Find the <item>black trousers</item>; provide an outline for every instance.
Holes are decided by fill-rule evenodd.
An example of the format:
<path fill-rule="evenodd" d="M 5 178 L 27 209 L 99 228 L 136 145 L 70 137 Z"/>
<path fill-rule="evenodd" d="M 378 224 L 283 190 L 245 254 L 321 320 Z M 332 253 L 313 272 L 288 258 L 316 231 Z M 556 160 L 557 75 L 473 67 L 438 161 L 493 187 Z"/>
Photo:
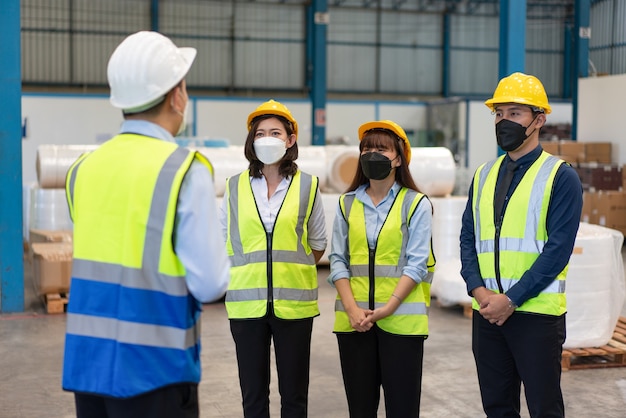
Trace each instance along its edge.
<path fill-rule="evenodd" d="M 311 339 L 313 318 L 298 320 L 282 320 L 268 314 L 265 318 L 246 320 L 230 320 L 231 331 L 236 347 L 240 385 L 242 393 L 244 418 L 269 418 L 270 351 L 271 339 L 274 341 L 279 393 L 281 397 L 281 418 L 307 418 Z"/>
<path fill-rule="evenodd" d="M 516 312 L 501 326 L 491 324 L 474 310 L 472 331 L 473 337 L 472 347 L 476 363 L 483 406 L 484 410 L 489 418 L 511 417 L 520 418 L 520 389 L 523 382 L 528 409 L 532 418 L 564 418 L 564 406 L 560 383 L 562 346 L 565 340 L 565 315 L 558 317 L 546 315 L 528 314 Z"/>
<path fill-rule="evenodd" d="M 75 401 L 77 418 L 141 418 L 145 417 L 156 418 L 199 418 L 198 385 L 194 383 L 169 386 L 134 397 L 121 399 L 87 394 L 75 393 Z"/>
<path fill-rule="evenodd" d="M 385 409 L 387 418 L 414 418 L 419 416 L 422 376 L 424 336 L 404 336 L 387 333 L 375 325 L 369 331 L 362 333 L 358 332 L 337 334 L 341 365 L 350 418 L 376 418 L 380 399 L 380 387 L 384 389 Z"/>

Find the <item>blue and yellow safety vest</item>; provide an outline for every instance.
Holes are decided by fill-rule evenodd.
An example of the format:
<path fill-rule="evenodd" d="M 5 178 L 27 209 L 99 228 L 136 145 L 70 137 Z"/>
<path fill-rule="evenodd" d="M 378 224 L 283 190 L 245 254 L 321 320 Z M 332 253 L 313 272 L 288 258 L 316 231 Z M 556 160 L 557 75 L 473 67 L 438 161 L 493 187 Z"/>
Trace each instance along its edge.
<path fill-rule="evenodd" d="M 563 161 L 543 151 L 538 159 L 531 165 L 510 197 L 504 212 L 501 226 L 498 231 L 494 218 L 494 202 L 496 183 L 504 156 L 480 166 L 474 177 L 472 206 L 474 219 L 475 243 L 481 275 L 487 288 L 498 293 L 505 293 L 520 280 L 523 274 L 531 267 L 542 251 L 548 239 L 546 221 L 553 188 L 554 178 Z M 566 312 L 565 280 L 568 267 L 567 265 L 549 286 L 544 289 L 539 295 L 524 302 L 517 311 L 559 316 Z M 477 302 L 473 300 L 473 309 L 479 309 Z M 495 269 L 497 261 L 500 269 Z"/>
<path fill-rule="evenodd" d="M 367 243 L 364 206 L 353 194 L 340 196 L 340 205 L 343 216 L 348 225 L 348 242 L 350 258 L 350 286 L 357 305 L 364 309 L 375 309 L 383 306 L 388 302 L 402 275 L 402 271 L 407 262 L 406 246 L 408 239 L 408 227 L 419 202 L 426 196 L 408 188 L 401 188 L 390 210 L 377 238 L 375 250 L 371 251 Z M 428 335 L 428 309 L 430 305 L 430 290 L 435 264 L 435 260 L 431 245 L 429 250 L 428 271 L 427 277 L 413 289 L 394 313 L 388 317 L 377 321 L 377 325 L 386 332 L 401 335 Z M 339 295 L 335 304 L 335 317 L 334 332 L 354 332 Z"/>
<path fill-rule="evenodd" d="M 314 256 L 308 242 L 308 225 L 317 191 L 319 181 L 317 177 L 298 171 L 292 178 L 272 231 L 267 233 L 260 217 L 250 182 L 249 170 L 227 180 L 225 200 L 227 198 L 227 240 L 226 249 L 231 261 L 230 280 L 225 303 L 229 319 L 262 318 L 267 312 L 268 304 L 272 306 L 275 316 L 282 319 L 303 319 L 319 315 L 317 274 Z"/>
<path fill-rule="evenodd" d="M 195 158 L 210 168 L 210 164 L 198 154 L 165 141 L 135 134 L 120 134 L 103 144 L 94 152 L 81 156 L 68 171 L 66 189 L 70 213 L 74 222 L 74 246 L 71 289 L 71 296 L 68 307 L 63 380 L 64 390 L 122 398 L 132 397 L 172 384 L 200 381 L 200 321 L 201 305 L 188 291 L 185 279 L 185 269 L 173 248 L 173 235 L 178 195 L 184 177 Z"/>

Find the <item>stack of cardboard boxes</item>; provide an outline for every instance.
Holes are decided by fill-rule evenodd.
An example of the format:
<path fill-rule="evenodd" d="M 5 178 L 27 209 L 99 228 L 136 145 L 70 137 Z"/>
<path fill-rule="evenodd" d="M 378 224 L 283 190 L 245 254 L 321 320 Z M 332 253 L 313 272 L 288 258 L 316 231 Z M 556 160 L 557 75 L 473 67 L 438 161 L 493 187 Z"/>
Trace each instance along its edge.
<path fill-rule="evenodd" d="M 72 243 L 73 232 L 67 230 L 57 231 L 30 229 L 29 234 L 30 243 L 29 248 L 30 257 L 33 264 L 33 283 L 36 293 L 46 301 L 46 306 L 49 313 L 63 312 L 69 296 L 73 250 Z M 52 299 L 60 303 L 50 303 Z"/>
<path fill-rule="evenodd" d="M 626 235 L 626 194 L 624 190 L 626 170 L 621 166 L 612 163 L 612 144 L 609 142 L 589 143 L 573 141 L 548 141 L 540 143 L 544 150 L 563 159 L 571 164 L 579 174 L 583 188 L 583 208 L 581 221 L 600 225 L 617 230 Z"/>

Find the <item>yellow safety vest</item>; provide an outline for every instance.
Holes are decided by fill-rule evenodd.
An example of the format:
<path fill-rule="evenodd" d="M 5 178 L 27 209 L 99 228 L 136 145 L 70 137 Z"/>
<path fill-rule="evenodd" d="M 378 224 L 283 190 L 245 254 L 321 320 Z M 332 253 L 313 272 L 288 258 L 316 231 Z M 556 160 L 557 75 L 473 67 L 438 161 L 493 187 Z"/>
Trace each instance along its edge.
<path fill-rule="evenodd" d="M 63 389 L 123 398 L 137 395 L 162 387 L 183 382 L 199 382 L 201 377 L 200 356 L 200 317 L 201 305 L 189 292 L 186 284 L 184 267 L 174 251 L 172 240 L 178 196 L 184 176 L 195 159 L 212 168 L 204 157 L 172 143 L 137 134 L 121 134 L 104 143 L 94 152 L 81 156 L 68 171 L 66 189 L 70 213 L 74 221 L 74 245 L 71 288 L 72 294 L 68 307 L 63 383 Z M 159 373 L 145 372 L 159 369 Z"/>
<path fill-rule="evenodd" d="M 348 224 L 348 241 L 350 260 L 350 285 L 357 305 L 364 309 L 375 309 L 383 306 L 388 302 L 402 275 L 402 270 L 407 261 L 406 246 L 408 239 L 408 227 L 418 204 L 426 196 L 408 188 L 401 188 L 390 210 L 378 236 L 373 254 L 371 254 L 367 242 L 364 206 L 353 194 L 340 196 L 340 205 L 342 213 Z M 377 321 L 377 325 L 387 332 L 400 335 L 428 335 L 428 309 L 430 305 L 430 288 L 434 271 L 435 260 L 431 245 L 429 251 L 428 276 L 413 289 L 394 313 L 388 317 Z M 338 294 L 335 306 L 335 317 L 334 332 L 355 332 L 351 324 Z"/>
<path fill-rule="evenodd" d="M 542 251 L 548 239 L 546 222 L 555 176 L 560 166 L 565 162 L 543 151 L 538 159 L 531 165 L 509 199 L 503 218 L 498 240 L 494 216 L 494 203 L 496 183 L 503 156 L 479 167 L 474 178 L 472 207 L 474 218 L 475 243 L 480 271 L 486 287 L 491 290 L 499 293 L 497 274 L 504 293 L 518 282 L 524 273 L 531 267 Z M 539 295 L 524 302 L 516 311 L 528 312 L 558 316 L 566 312 L 565 282 L 568 266 L 566 266 L 549 286 L 544 289 Z M 500 271 L 496 271 L 496 257 L 499 257 Z M 473 299 L 473 309 L 479 309 L 477 302 Z"/>
<path fill-rule="evenodd" d="M 226 249 L 231 261 L 231 276 L 225 303 L 229 319 L 259 318 L 266 315 L 268 304 L 272 304 L 275 316 L 282 319 L 302 319 L 319 315 L 317 274 L 314 256 L 308 242 L 308 222 L 311 215 L 319 181 L 317 177 L 299 171 L 293 176 L 271 232 L 267 232 L 260 217 L 247 170 L 227 180 L 226 188 L 227 210 L 227 238 Z"/>

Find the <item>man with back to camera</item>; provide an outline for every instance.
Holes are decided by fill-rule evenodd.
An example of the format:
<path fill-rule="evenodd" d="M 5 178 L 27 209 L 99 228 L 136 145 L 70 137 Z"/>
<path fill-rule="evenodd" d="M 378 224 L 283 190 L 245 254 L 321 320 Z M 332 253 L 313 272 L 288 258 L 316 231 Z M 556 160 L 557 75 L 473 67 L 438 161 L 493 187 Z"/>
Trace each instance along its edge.
<path fill-rule="evenodd" d="M 488 417 L 520 417 L 520 389 L 523 382 L 529 411 L 532 418 L 564 417 L 564 404 L 560 386 L 562 345 L 565 339 L 565 318 L 566 308 L 565 279 L 579 224 L 582 207 L 582 187 L 576 171 L 563 161 L 543 151 L 539 143 L 539 132 L 551 110 L 543 85 L 536 77 L 518 72 L 501 79 L 492 97 L 485 102 L 495 115 L 497 143 L 507 154 L 480 166 L 474 176 L 463 218 L 460 240 L 462 268 L 461 273 L 473 302 L 472 346 L 477 369 L 483 407 Z"/>
<path fill-rule="evenodd" d="M 68 306 L 63 379 L 63 389 L 74 392 L 77 417 L 199 417 L 197 386 L 201 379 L 200 349 L 201 302 L 215 301 L 225 295 L 229 274 L 229 265 L 220 231 L 210 162 L 199 154 L 177 146 L 172 138 L 184 129 L 188 98 L 185 79 L 196 55 L 195 48 L 177 48 L 171 40 L 156 32 L 141 31 L 129 36 L 116 48 L 109 61 L 107 72 L 112 106 L 122 109 L 124 118 L 120 133 L 92 152 L 81 156 L 68 171 L 66 186 L 69 208 L 74 224 L 74 256 L 72 269 L 71 298 Z"/>

